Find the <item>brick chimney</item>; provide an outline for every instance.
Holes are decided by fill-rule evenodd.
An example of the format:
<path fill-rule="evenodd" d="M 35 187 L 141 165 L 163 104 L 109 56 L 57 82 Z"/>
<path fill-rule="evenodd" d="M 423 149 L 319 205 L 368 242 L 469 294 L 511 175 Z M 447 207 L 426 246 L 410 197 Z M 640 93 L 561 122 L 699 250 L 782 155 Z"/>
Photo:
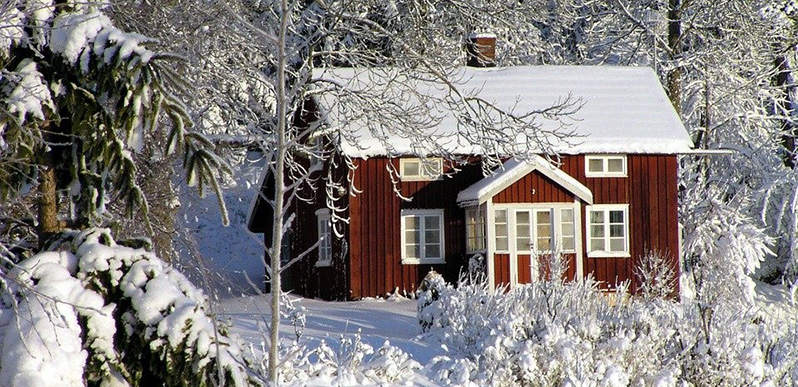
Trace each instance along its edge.
<path fill-rule="evenodd" d="M 469 37 L 466 47 L 467 55 L 467 66 L 474 67 L 496 67 L 495 58 L 496 42 L 497 38 L 495 34 L 489 33 L 472 33 Z"/>

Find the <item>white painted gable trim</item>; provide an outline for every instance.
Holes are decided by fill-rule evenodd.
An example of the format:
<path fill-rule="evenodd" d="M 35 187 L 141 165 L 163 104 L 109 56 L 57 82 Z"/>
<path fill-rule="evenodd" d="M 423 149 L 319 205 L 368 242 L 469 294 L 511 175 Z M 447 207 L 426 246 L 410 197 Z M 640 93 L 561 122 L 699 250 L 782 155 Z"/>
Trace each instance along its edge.
<path fill-rule="evenodd" d="M 512 158 L 504 163 L 502 170 L 484 178 L 458 193 L 457 200 L 459 207 L 475 206 L 484 203 L 497 194 L 533 171 L 538 171 L 558 184 L 588 204 L 593 204 L 593 196 L 591 191 L 577 180 L 552 164 L 540 155 L 524 162 Z"/>

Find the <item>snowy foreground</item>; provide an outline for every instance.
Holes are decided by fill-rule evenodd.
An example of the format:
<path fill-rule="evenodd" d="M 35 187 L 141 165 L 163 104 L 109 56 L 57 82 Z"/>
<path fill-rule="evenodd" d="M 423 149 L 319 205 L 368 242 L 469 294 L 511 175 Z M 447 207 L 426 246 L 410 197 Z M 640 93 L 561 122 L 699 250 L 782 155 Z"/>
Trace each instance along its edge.
<path fill-rule="evenodd" d="M 542 281 L 496 293 L 480 280 L 464 281 L 455 287 L 434 276 L 415 301 L 399 298 L 334 303 L 283 297 L 279 381 L 281 386 L 328 386 L 400 385 L 441 386 L 639 387 L 798 386 L 798 314 L 791 300 L 795 297 L 782 289 L 761 285 L 751 300 L 709 289 L 699 298 L 676 303 L 646 292 L 631 298 L 622 293 L 608 296 L 590 279 L 574 282 Z M 266 297 L 243 297 L 209 303 L 207 297 L 182 274 L 147 251 L 116 244 L 108 230 L 95 229 L 67 234 L 51 248 L 19 263 L 0 277 L 0 387 L 80 387 L 88 385 L 119 387 L 156 385 L 210 387 L 223 378 L 226 386 L 265 386 L 268 379 L 266 329 L 269 318 Z"/>
<path fill-rule="evenodd" d="M 287 366 L 282 369 L 291 385 L 411 385 L 434 386 L 454 385 L 608 386 L 757 386 L 768 387 L 795 385 L 796 311 L 785 288 L 758 284 L 755 306 L 733 311 L 719 311 L 711 329 L 713 337 L 707 346 L 690 304 L 663 302 L 627 302 L 624 307 L 612 306 L 605 296 L 595 300 L 592 288 L 579 286 L 547 290 L 565 290 L 562 297 L 546 293 L 547 289 L 532 287 L 505 295 L 487 296 L 482 286 L 471 286 L 459 291 L 440 283 L 442 299 L 424 307 L 421 317 L 428 325 L 423 334 L 417 309 L 430 293 L 422 294 L 420 301 L 399 297 L 343 302 L 293 298 L 293 314 L 284 312 L 281 331 L 284 346 L 297 339 L 306 353 L 327 351 L 326 359 L 312 356 L 294 364 L 305 368 L 305 372 Z M 263 295 L 228 299 L 221 302 L 221 317 L 232 324 L 232 331 L 258 351 L 267 335 L 264 328 L 269 318 L 268 300 Z M 518 303 L 501 302 L 523 299 L 533 304 L 541 296 L 549 298 L 567 321 L 551 314 L 536 320 L 524 317 Z M 387 347 L 403 356 L 383 356 Z M 481 301 L 481 305 L 468 304 L 476 298 Z M 330 370 L 318 372 L 326 365 Z"/>
<path fill-rule="evenodd" d="M 291 297 L 304 320 L 304 325 L 294 316 L 284 315 L 280 331 L 282 342 L 289 348 L 298 343 L 307 357 L 307 362 L 301 361 L 295 365 L 306 366 L 310 363 L 316 363 L 307 370 L 293 369 L 290 365 L 281 370 L 294 385 L 326 386 L 331 385 L 351 386 L 372 385 L 377 381 L 382 385 L 418 385 L 431 386 L 440 385 L 425 379 L 422 367 L 434 358 L 445 354 L 444 348 L 436 340 L 426 340 L 422 335 L 417 316 L 417 301 L 401 297 L 394 297 L 387 299 L 368 299 L 350 302 L 331 302 Z M 264 352 L 263 342 L 268 338 L 267 324 L 271 315 L 267 296 L 251 296 L 227 299 L 221 302 L 220 319 L 232 324 L 231 331 L 249 345 L 258 356 Z"/>
<path fill-rule="evenodd" d="M 380 347 L 387 341 L 392 345 L 410 354 L 417 362 L 424 363 L 445 352 L 439 344 L 431 343 L 418 336 L 421 332 L 417 317 L 417 301 L 402 297 L 396 297 L 387 299 L 368 299 L 351 302 L 332 302 L 310 299 L 296 299 L 305 310 L 306 321 L 301 338 L 310 345 L 316 345 L 323 340 L 333 347 L 340 342 L 341 336 L 353 339 L 359 334 L 362 342 L 376 348 Z M 263 339 L 265 324 L 270 317 L 267 295 L 227 299 L 222 302 L 221 317 L 229 319 L 233 324 L 232 331 L 248 342 L 258 346 Z M 285 340 L 296 339 L 296 331 L 291 318 L 282 319 L 281 334 Z"/>

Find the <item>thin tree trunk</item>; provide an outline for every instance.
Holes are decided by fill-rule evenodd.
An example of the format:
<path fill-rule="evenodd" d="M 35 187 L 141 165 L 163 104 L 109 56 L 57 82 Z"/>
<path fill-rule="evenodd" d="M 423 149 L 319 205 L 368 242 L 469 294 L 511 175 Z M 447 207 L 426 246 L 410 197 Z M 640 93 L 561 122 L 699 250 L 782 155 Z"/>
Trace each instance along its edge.
<path fill-rule="evenodd" d="M 42 163 L 43 167 L 40 173 L 38 190 L 39 192 L 37 207 L 38 207 L 38 230 L 39 248 L 43 250 L 48 239 L 63 230 L 58 220 L 58 210 L 56 190 L 55 161 L 51 150 L 45 153 L 42 158 Z"/>
<path fill-rule="evenodd" d="M 681 23 L 682 15 L 682 0 L 669 0 L 668 11 L 668 42 L 670 54 L 669 57 L 671 61 L 677 61 L 681 60 L 682 48 L 682 27 Z M 681 80 L 683 73 L 681 65 L 676 64 L 667 76 L 667 87 L 668 95 L 672 103 L 678 114 L 681 114 Z"/>
<path fill-rule="evenodd" d="M 778 90 L 780 90 L 782 98 L 775 100 L 774 113 L 780 120 L 782 133 L 781 144 L 784 150 L 783 161 L 785 166 L 795 169 L 796 163 L 796 137 L 798 129 L 789 118 L 793 113 L 792 104 L 793 93 L 795 86 L 791 81 L 791 67 L 788 59 L 786 55 L 778 55 L 774 61 L 776 73 L 773 81 Z"/>
<path fill-rule="evenodd" d="M 278 347 L 279 341 L 280 305 L 281 286 L 280 281 L 282 241 L 283 235 L 285 182 L 284 177 L 287 140 L 287 127 L 286 116 L 287 106 L 285 80 L 286 82 L 286 40 L 289 8 L 286 0 L 282 0 L 280 5 L 281 11 L 278 41 L 277 75 L 277 133 L 275 179 L 275 188 L 271 256 L 271 274 L 270 278 L 271 292 L 271 313 L 269 371 L 271 386 L 278 386 L 278 373 L 279 355 Z"/>

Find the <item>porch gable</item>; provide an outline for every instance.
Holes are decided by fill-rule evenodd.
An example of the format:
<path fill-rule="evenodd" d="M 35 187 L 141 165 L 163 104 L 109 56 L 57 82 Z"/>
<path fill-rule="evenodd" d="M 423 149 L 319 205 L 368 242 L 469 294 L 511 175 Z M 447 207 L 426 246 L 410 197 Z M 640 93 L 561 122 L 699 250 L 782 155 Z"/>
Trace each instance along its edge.
<path fill-rule="evenodd" d="M 501 170 L 475 183 L 458 193 L 457 202 L 460 207 L 466 207 L 479 206 L 532 172 L 537 171 L 589 205 L 593 204 L 593 195 L 590 189 L 568 174 L 557 167 L 541 156 L 536 156 L 529 160 L 521 160 L 511 159 L 505 162 Z"/>

